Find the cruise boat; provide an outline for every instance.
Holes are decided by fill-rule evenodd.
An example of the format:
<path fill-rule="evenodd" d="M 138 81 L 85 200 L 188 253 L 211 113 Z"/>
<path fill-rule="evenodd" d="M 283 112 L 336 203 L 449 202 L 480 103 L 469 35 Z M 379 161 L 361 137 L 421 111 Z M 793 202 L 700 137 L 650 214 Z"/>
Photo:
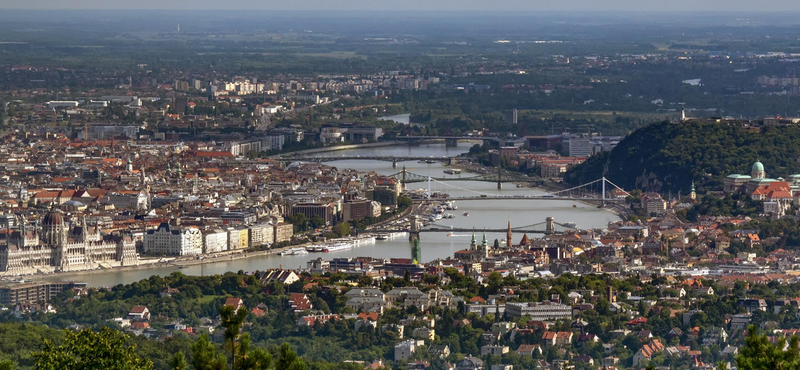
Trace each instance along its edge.
<path fill-rule="evenodd" d="M 460 174 L 462 173 L 461 169 L 445 169 L 443 172 L 446 174 L 454 174 L 452 175 Z"/>
<path fill-rule="evenodd" d="M 322 252 L 329 253 L 327 252 L 331 252 L 342 251 L 352 249 L 353 245 L 352 244 L 344 243 L 334 243 L 336 244 L 331 244 L 323 247 Z"/>
<path fill-rule="evenodd" d="M 279 255 L 284 256 L 306 255 L 310 253 L 304 248 L 293 248 L 279 253 Z"/>

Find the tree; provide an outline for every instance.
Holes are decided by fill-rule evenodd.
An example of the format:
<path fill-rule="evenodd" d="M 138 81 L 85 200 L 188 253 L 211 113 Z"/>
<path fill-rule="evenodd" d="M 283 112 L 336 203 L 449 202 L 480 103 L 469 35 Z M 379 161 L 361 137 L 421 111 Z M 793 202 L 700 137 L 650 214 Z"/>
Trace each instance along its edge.
<path fill-rule="evenodd" d="M 192 346 L 192 355 L 193 359 L 192 363 L 194 370 L 225 370 L 227 367 L 227 361 L 224 355 L 220 353 L 217 353 L 217 349 L 211 342 L 207 334 L 203 334 Z"/>
<path fill-rule="evenodd" d="M 188 370 L 189 366 L 185 356 L 183 352 L 177 352 L 174 356 L 172 360 L 170 362 L 170 368 L 173 370 Z"/>
<path fill-rule="evenodd" d="M 0 362 L 0 370 L 13 370 L 16 368 L 14 363 L 10 360 L 3 360 L 1 361 Z M 2 112 L 1 109 L 0 112 Z"/>
<path fill-rule="evenodd" d="M 46 340 L 42 351 L 34 353 L 34 368 L 38 370 L 85 369 L 120 370 L 149 370 L 154 368 L 152 362 L 139 358 L 135 351 L 135 346 L 128 344 L 128 336 L 111 329 L 105 327 L 99 332 L 95 332 L 89 329 L 85 329 L 77 332 L 66 331 L 65 343 L 57 347 L 52 341 Z"/>
<path fill-rule="evenodd" d="M 788 344 L 788 348 L 785 350 L 787 342 L 785 337 L 781 337 L 776 345 L 771 342 L 765 334 L 757 334 L 755 326 L 751 325 L 748 329 L 748 333 L 745 339 L 745 345 L 741 350 L 740 354 L 735 357 L 738 369 L 745 370 L 760 370 L 775 369 L 779 370 L 800 369 L 800 350 L 798 350 L 798 336 L 792 336 Z"/>
<path fill-rule="evenodd" d="M 347 236 L 350 235 L 351 230 L 350 223 L 345 222 L 338 224 L 335 228 L 335 232 L 341 237 Z"/>
<path fill-rule="evenodd" d="M 237 309 L 232 306 L 225 305 L 220 309 L 221 325 L 225 330 L 223 337 L 223 346 L 229 351 L 231 359 L 231 367 L 236 370 L 237 350 L 238 340 L 241 333 L 241 328 L 248 312 L 243 309 Z"/>
<path fill-rule="evenodd" d="M 232 370 L 265 370 L 269 369 L 272 363 L 272 356 L 265 350 L 262 349 L 250 350 L 250 337 L 248 333 L 241 334 L 241 329 L 247 314 L 247 310 L 241 308 L 237 310 L 234 307 L 225 305 L 220 309 L 221 325 L 225 328 L 225 332 L 223 336 L 225 348 L 231 352 L 231 366 Z M 219 357 L 214 354 L 212 364 L 218 364 Z"/>
<path fill-rule="evenodd" d="M 275 370 L 305 370 L 305 364 L 303 360 L 290 348 L 289 344 L 285 343 L 281 345 L 278 354 L 278 358 L 275 365 Z"/>

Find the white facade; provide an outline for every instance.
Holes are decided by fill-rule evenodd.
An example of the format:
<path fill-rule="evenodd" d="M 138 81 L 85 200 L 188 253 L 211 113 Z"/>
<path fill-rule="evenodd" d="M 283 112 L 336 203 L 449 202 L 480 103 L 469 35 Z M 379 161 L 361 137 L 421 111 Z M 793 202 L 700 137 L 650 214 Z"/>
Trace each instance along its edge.
<path fill-rule="evenodd" d="M 229 250 L 228 249 L 228 234 L 225 230 L 217 229 L 206 231 L 203 236 L 204 247 L 203 252 L 206 253 L 215 253 Z"/>
<path fill-rule="evenodd" d="M 251 248 L 273 243 L 274 237 L 274 233 L 273 226 L 266 223 L 251 225 L 249 232 L 249 246 Z"/>
<path fill-rule="evenodd" d="M 162 255 L 195 255 L 202 254 L 203 248 L 203 239 L 202 234 L 199 229 L 191 227 L 186 228 L 174 227 L 166 223 L 162 223 L 158 229 L 148 231 L 144 237 L 144 252 Z"/>
<path fill-rule="evenodd" d="M 417 347 L 417 341 L 413 340 L 406 340 L 395 345 L 394 350 L 395 361 L 403 361 L 407 360 L 412 357 Z"/>

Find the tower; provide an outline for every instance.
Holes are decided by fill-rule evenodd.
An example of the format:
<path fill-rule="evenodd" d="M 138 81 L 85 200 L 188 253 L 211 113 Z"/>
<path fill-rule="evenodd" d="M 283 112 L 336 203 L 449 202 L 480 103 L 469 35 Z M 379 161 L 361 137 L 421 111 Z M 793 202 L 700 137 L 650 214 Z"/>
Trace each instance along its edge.
<path fill-rule="evenodd" d="M 67 239 L 67 229 L 62 212 L 58 209 L 51 210 L 44 218 L 42 225 L 42 241 L 49 247 L 55 249 L 54 264 L 62 269 L 67 265 L 67 253 L 65 248 Z"/>
<path fill-rule="evenodd" d="M 486 258 L 489 256 L 490 246 L 489 248 L 487 237 L 485 232 L 484 230 L 480 249 L 482 258 Z"/>
<path fill-rule="evenodd" d="M 475 234 L 474 229 L 473 231 L 470 244 L 470 250 L 472 250 L 476 249 L 477 245 L 476 238 L 475 239 Z"/>
<path fill-rule="evenodd" d="M 512 240 L 512 234 L 510 220 L 509 218 L 507 229 L 507 237 L 506 242 L 507 248 L 511 248 L 513 243 Z"/>
<path fill-rule="evenodd" d="M 133 172 L 133 166 L 132 162 L 130 158 L 130 156 L 128 156 L 127 161 L 126 167 L 126 171 L 130 174 L 134 173 Z"/>
<path fill-rule="evenodd" d="M 696 194 L 694 181 L 692 181 L 690 193 L 690 197 L 692 200 L 696 200 Z"/>
<path fill-rule="evenodd" d="M 89 241 L 88 234 L 88 226 L 87 222 L 86 217 L 84 214 L 81 219 L 81 241 L 85 243 Z"/>

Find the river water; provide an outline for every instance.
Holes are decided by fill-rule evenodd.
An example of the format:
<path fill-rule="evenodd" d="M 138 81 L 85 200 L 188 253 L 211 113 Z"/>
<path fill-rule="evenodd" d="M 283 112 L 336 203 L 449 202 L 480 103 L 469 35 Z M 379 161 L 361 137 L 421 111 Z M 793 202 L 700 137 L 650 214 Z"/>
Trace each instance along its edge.
<path fill-rule="evenodd" d="M 557 222 L 575 222 L 579 228 L 605 227 L 610 221 L 618 220 L 617 216 L 608 211 L 577 202 L 556 200 L 518 200 L 457 201 L 458 211 L 451 211 L 457 218 L 439 220 L 436 224 L 466 228 L 475 228 L 478 241 L 482 238 L 481 229 L 504 229 L 510 220 L 512 227 L 533 225 L 544 221 L 546 216 L 553 216 Z M 90 286 L 110 286 L 129 283 L 147 278 L 154 274 L 163 275 L 178 271 L 188 275 L 208 275 L 240 270 L 249 271 L 277 268 L 305 268 L 307 261 L 321 256 L 325 258 L 367 256 L 381 258 L 411 258 L 411 247 L 406 237 L 402 237 L 392 240 L 378 241 L 373 245 L 365 245 L 344 251 L 298 256 L 255 256 L 247 259 L 213 262 L 183 268 L 173 267 L 163 267 L 130 271 L 112 271 L 72 276 L 68 274 L 52 275 L 40 278 L 48 280 L 73 280 L 86 282 Z M 447 175 L 442 172 L 446 168 L 440 163 L 427 164 L 414 161 L 399 162 L 397 168 L 393 168 L 391 162 L 367 160 L 340 160 L 326 163 L 339 168 L 352 168 L 362 171 L 373 171 L 385 175 L 397 173 L 405 166 L 408 172 L 430 177 L 468 177 L 474 174 Z M 442 144 L 431 144 L 412 147 L 402 146 L 358 149 L 335 152 L 334 156 L 454 156 L 467 151 L 470 144 L 460 143 L 458 148 L 447 148 Z M 454 252 L 469 247 L 471 233 L 466 233 L 449 236 L 446 232 L 421 233 L 422 262 L 453 256 Z M 498 191 L 496 183 L 473 181 L 454 181 L 447 183 L 432 182 L 430 190 L 447 192 L 454 196 L 475 194 L 473 192 L 508 195 L 517 194 L 541 194 L 539 190 L 527 188 L 517 188 L 511 184 L 504 184 L 504 189 Z M 504 242 L 506 233 L 491 233 L 486 236 L 490 244 L 496 239 Z M 408 184 L 409 189 L 419 188 L 424 189 L 430 185 L 426 182 Z M 515 243 L 523 237 L 520 233 L 512 236 Z M 468 211 L 468 218 L 462 215 Z"/>

